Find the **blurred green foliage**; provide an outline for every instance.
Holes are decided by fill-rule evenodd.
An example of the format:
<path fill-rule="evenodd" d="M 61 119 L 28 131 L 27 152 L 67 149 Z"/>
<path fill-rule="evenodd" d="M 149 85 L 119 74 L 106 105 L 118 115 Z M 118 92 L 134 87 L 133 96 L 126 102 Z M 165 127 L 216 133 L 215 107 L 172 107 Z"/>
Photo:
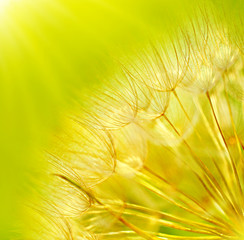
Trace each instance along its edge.
<path fill-rule="evenodd" d="M 71 102 L 75 97 L 76 92 L 89 88 L 98 83 L 100 79 L 110 73 L 113 68 L 114 59 L 135 49 L 153 34 L 162 33 L 169 30 L 182 21 L 194 10 L 194 1 L 186 0 L 96 0 L 2 0 L 7 4 L 0 4 L 0 106 L 1 113 L 0 122 L 0 185 L 1 189 L 0 208 L 0 239 L 12 239 L 18 230 L 20 219 L 23 219 L 22 206 L 31 195 L 31 187 L 37 187 L 31 179 L 46 163 L 41 159 L 40 148 L 47 146 L 50 134 L 57 131 L 62 113 L 71 107 Z M 225 1 L 232 6 L 232 1 Z"/>

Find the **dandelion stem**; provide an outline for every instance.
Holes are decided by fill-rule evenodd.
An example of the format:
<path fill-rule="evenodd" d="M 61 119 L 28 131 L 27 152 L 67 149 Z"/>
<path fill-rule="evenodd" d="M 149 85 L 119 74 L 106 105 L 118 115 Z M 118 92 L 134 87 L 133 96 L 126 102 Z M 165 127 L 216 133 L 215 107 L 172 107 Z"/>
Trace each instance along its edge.
<path fill-rule="evenodd" d="M 154 186 L 152 185 L 147 181 L 141 178 L 138 182 L 147 189 L 166 200 L 167 201 L 180 208 L 210 223 L 218 226 L 224 229 L 232 229 L 233 227 L 227 223 L 223 221 L 217 217 L 212 215 L 208 212 L 205 212 L 205 214 L 209 217 L 206 217 L 204 216 L 202 211 L 200 211 L 192 206 L 192 205 L 187 207 L 186 207 L 181 204 L 180 204 L 160 190 Z M 142 173 L 141 176 L 143 176 Z"/>
<path fill-rule="evenodd" d="M 214 177 L 211 172 L 201 159 L 199 159 L 190 146 L 184 139 L 183 141 L 184 143 L 190 152 L 193 158 L 201 169 L 202 169 L 205 176 L 205 180 L 207 180 L 208 186 L 209 184 L 211 188 L 214 189 L 213 194 L 212 192 L 204 182 L 200 175 L 197 173 L 187 164 L 196 176 L 203 186 L 204 188 L 212 199 L 216 202 L 221 209 L 225 212 L 222 208 L 221 205 L 221 203 L 215 196 L 216 193 L 220 194 L 221 196 L 231 208 L 237 216 L 240 216 L 240 214 L 229 200 L 222 190 L 216 179 Z M 180 135 L 179 133 L 172 123 L 167 117 L 164 113 L 164 116 L 166 120 L 174 130 L 179 137 Z M 229 217 L 232 215 L 226 215 Z M 211 182 L 209 180 L 210 178 Z"/>
<path fill-rule="evenodd" d="M 206 95 L 208 99 L 212 112 L 215 122 L 218 128 L 218 129 L 223 141 L 229 155 L 231 161 L 231 165 L 234 173 L 238 188 L 241 198 L 243 198 L 243 193 L 239 177 L 235 162 L 230 152 L 228 145 L 226 141 L 223 133 L 219 123 L 216 115 L 214 109 L 209 92 L 206 92 Z"/>

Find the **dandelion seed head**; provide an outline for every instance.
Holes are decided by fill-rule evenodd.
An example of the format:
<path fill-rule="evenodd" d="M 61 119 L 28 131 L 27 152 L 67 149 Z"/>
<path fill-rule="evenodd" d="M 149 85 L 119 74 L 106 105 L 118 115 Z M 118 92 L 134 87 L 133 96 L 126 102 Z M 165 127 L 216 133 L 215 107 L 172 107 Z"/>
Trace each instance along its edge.
<path fill-rule="evenodd" d="M 52 183 L 50 189 L 51 196 L 45 209 L 52 218 L 58 215 L 64 239 L 203 239 L 243 239 L 244 205 L 244 160 L 243 156 L 244 142 L 243 105 L 243 47 L 241 41 L 233 41 L 229 36 L 229 27 L 202 12 L 201 17 L 193 20 L 173 39 L 150 43 L 135 56 L 134 61 L 121 65 L 121 72 L 101 91 L 97 91 L 88 101 L 91 107 L 80 114 L 74 111 L 65 125 L 67 130 L 56 137 L 54 147 L 48 154 L 54 173 L 52 177 L 56 178 Z M 58 239 L 62 239 L 55 230 L 50 230 Z"/>

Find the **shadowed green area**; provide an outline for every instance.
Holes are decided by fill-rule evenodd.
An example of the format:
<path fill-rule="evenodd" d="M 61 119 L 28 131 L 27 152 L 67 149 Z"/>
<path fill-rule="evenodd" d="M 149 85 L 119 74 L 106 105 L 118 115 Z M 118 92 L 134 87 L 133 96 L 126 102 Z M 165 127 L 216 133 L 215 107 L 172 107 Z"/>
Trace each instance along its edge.
<path fill-rule="evenodd" d="M 0 180 L 1 191 L 0 206 L 0 240 L 9 239 L 17 234 L 19 225 L 17 220 L 22 219 L 21 207 L 31 195 L 31 186 L 37 187 L 30 176 L 46 164 L 40 157 L 39 149 L 47 145 L 50 134 L 58 130 L 61 114 L 71 107 L 71 101 L 75 98 L 76 93 L 99 83 L 99 79 L 109 74 L 114 67 L 113 60 L 135 49 L 150 37 L 155 34 L 166 32 L 185 19 L 194 8 L 192 0 L 175 0 L 171 1 L 153 0 L 149 1 L 143 0 L 53 0 L 9 0 L 9 4 L 1 5 L 0 16 L 0 107 L 1 111 L 0 126 L 0 167 L 1 171 Z M 226 1 L 227 8 L 237 8 L 233 1 Z"/>

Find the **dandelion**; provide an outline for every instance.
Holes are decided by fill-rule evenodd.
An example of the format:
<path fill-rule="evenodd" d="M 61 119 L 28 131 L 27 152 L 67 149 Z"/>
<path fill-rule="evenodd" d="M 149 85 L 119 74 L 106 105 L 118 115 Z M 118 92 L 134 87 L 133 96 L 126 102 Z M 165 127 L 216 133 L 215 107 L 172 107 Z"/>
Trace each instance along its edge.
<path fill-rule="evenodd" d="M 121 72 L 103 92 L 92 96 L 89 103 L 92 107 L 79 113 L 72 114 L 67 121 L 64 133 L 55 137 L 54 146 L 47 154 L 52 167 L 50 174 L 52 178 L 45 203 L 40 214 L 41 228 L 48 226 L 36 239 L 166 239 L 244 239 L 244 171 L 243 152 L 244 148 L 243 109 L 243 47 L 239 34 L 236 42 L 229 38 L 229 27 L 204 14 L 197 20 L 182 29 L 176 41 L 152 44 L 143 50 L 128 64 L 122 64 Z"/>

